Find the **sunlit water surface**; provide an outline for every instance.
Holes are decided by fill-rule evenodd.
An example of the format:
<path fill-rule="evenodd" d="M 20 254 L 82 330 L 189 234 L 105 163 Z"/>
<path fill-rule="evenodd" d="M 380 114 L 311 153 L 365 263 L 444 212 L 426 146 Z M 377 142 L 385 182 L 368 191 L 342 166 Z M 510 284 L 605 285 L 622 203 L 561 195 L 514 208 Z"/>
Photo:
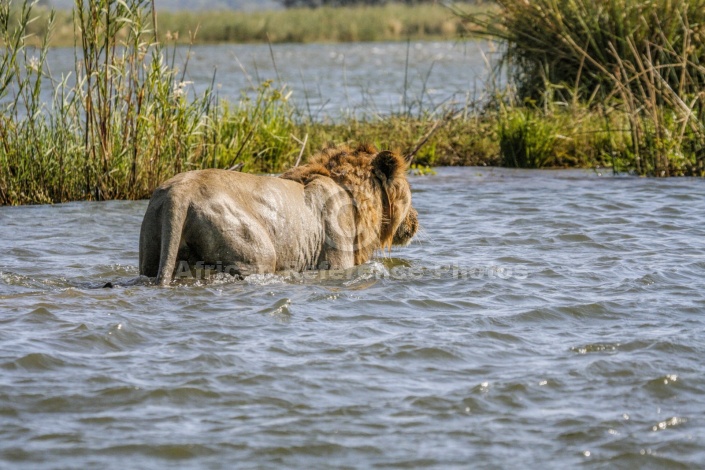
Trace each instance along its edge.
<path fill-rule="evenodd" d="M 0 209 L 0 465 L 5 468 L 312 468 L 316 467 L 567 468 L 582 464 L 600 468 L 699 467 L 705 460 L 705 288 L 705 182 L 701 180 L 618 178 L 577 171 L 520 171 L 468 168 L 439 170 L 436 176 L 411 178 L 423 231 L 417 241 L 338 279 L 267 276 L 244 280 L 185 281 L 170 288 L 157 288 L 137 276 L 138 230 L 147 202 L 78 203 Z M 113 289 L 98 288 L 107 281 L 117 284 Z"/>
<path fill-rule="evenodd" d="M 265 44 L 230 44 L 169 48 L 165 54 L 166 62 L 178 71 L 175 87 L 181 84 L 189 99 L 202 95 L 211 86 L 216 97 L 235 104 L 246 94 L 253 97 L 253 90 L 268 79 L 274 87 L 282 88 L 302 117 L 318 120 L 351 116 L 370 118 L 391 113 L 422 114 L 450 106 L 461 108 L 482 99 L 490 83 L 490 64 L 499 54 L 489 42 L 471 41 L 445 42 L 397 42 L 324 44 L 275 44 L 270 47 Z M 69 89 L 75 82 L 76 56 L 72 47 L 49 50 L 45 74 L 52 76 L 54 81 L 44 78 L 42 96 L 44 102 L 51 103 L 58 83 L 65 79 Z M 28 55 L 38 57 L 36 50 Z"/>

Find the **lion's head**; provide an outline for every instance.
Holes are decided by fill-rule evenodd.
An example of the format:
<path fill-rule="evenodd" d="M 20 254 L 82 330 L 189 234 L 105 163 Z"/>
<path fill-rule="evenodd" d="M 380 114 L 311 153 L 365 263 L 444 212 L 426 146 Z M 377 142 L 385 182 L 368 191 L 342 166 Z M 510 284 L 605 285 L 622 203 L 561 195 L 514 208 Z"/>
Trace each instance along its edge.
<path fill-rule="evenodd" d="M 411 191 L 406 177 L 407 163 L 399 154 L 389 151 L 378 151 L 373 145 L 362 145 L 354 149 L 344 145 L 327 147 L 312 157 L 308 164 L 295 168 L 282 175 L 283 178 L 297 181 L 305 185 L 316 178 L 322 176 L 331 178 L 350 195 L 353 202 L 357 230 L 355 244 L 355 264 L 360 264 L 369 259 L 375 250 L 389 248 L 393 245 L 407 245 L 418 229 L 417 211 L 411 206 Z"/>

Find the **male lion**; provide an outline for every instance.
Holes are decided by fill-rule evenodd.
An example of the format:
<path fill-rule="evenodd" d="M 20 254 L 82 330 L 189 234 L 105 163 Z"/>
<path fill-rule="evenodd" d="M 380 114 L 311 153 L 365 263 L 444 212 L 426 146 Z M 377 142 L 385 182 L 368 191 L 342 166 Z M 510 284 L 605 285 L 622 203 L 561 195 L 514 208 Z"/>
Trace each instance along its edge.
<path fill-rule="evenodd" d="M 345 269 L 366 262 L 376 250 L 409 243 L 418 228 L 417 212 L 411 207 L 411 192 L 405 176 L 406 164 L 403 158 L 389 151 L 378 152 L 373 146 L 362 146 L 354 150 L 344 146 L 327 148 L 313 157 L 311 163 L 293 169 L 280 177 L 258 176 L 217 169 L 191 171 L 175 176 L 156 189 L 146 211 L 140 233 L 140 274 L 156 278 L 160 285 L 168 285 L 177 270 L 185 271 L 183 264 L 221 266 L 223 271 L 242 276 L 254 273 L 270 273 L 285 270 L 301 271 L 314 268 Z"/>

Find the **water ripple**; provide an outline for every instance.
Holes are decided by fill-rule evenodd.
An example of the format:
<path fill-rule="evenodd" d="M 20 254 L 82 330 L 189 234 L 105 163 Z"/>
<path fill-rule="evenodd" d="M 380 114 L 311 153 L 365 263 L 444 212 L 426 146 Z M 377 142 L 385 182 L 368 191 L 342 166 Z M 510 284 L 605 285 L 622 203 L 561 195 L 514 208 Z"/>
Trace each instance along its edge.
<path fill-rule="evenodd" d="M 84 203 L 0 209 L 0 249 L 5 255 L 0 271 L 0 411 L 0 468 L 120 468 L 126 460 L 138 468 L 221 468 L 226 461 L 249 467 L 402 467 L 465 468 L 470 461 L 481 467 L 699 468 L 705 457 L 701 416 L 705 411 L 704 355 L 705 293 L 701 287 L 705 263 L 705 183 L 692 179 L 653 180 L 599 177 L 590 171 L 551 172 L 464 168 L 439 170 L 436 176 L 413 178 L 414 200 L 425 231 L 424 241 L 384 254 L 342 279 L 281 274 L 251 277 L 244 281 L 223 277 L 182 282 L 162 289 L 137 273 L 139 227 L 147 202 Z M 16 237 L 17 229 L 33 235 Z"/>

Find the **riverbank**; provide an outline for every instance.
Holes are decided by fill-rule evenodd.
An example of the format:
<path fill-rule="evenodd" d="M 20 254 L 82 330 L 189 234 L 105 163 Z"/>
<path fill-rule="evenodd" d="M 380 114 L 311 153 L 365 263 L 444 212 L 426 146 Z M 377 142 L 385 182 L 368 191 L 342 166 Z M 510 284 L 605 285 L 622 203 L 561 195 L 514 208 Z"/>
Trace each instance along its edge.
<path fill-rule="evenodd" d="M 658 80 L 660 71 L 687 70 L 689 75 L 679 75 L 684 87 L 702 72 L 697 68 L 652 66 L 620 83 L 615 76 L 599 82 L 602 88 L 594 92 L 576 82 L 574 87 L 542 81 L 534 99 L 531 88 L 517 89 L 515 81 L 506 86 L 488 83 L 479 97 L 422 107 L 431 95 L 407 96 L 408 66 L 399 80 L 403 105 L 390 112 L 372 113 L 363 118 L 353 113 L 332 120 L 302 106 L 281 81 L 252 82 L 252 89 L 238 101 L 220 99 L 216 83 L 197 93 L 190 89 L 185 64 L 178 64 L 174 37 L 168 45 L 153 42 L 153 18 L 149 10 L 113 11 L 104 16 L 93 1 L 75 12 L 77 28 L 86 33 L 86 41 L 76 39 L 74 83 L 53 76 L 46 60 L 50 50 L 50 36 L 44 36 L 41 48 L 32 50 L 27 41 L 29 28 L 37 25 L 30 5 L 25 3 L 20 28 L 0 29 L 0 42 L 12 46 L 3 50 L 5 66 L 0 71 L 0 205 L 64 202 L 78 200 L 140 199 L 149 197 L 156 186 L 178 172 L 203 168 L 237 168 L 247 172 L 278 173 L 307 158 L 329 142 L 368 142 L 414 156 L 415 165 L 466 165 L 529 168 L 597 168 L 601 171 L 649 176 L 705 176 L 705 113 L 701 94 L 678 93 Z M 370 74 L 390 68 L 389 60 L 382 59 Z M 40 94 L 45 83 L 51 86 L 51 103 Z M 617 62 L 626 73 L 636 73 L 631 62 Z M 109 26 L 129 22 L 135 27 L 121 31 Z M 6 3 L 0 5 L 0 18 L 10 13 Z"/>
<path fill-rule="evenodd" d="M 233 10 L 213 11 L 159 11 L 157 16 L 158 36 L 161 42 L 185 44 L 245 43 L 310 43 L 369 42 L 410 40 L 454 40 L 467 33 L 465 23 L 449 9 L 438 4 L 426 4 L 411 6 L 400 4 L 389 4 L 382 6 L 300 8 L 246 12 Z M 56 11 L 53 31 L 49 43 L 51 47 L 66 47 L 74 45 L 75 35 L 72 11 Z M 46 34 L 50 11 L 45 8 L 36 8 L 35 13 L 37 20 L 28 25 L 28 44 L 39 45 Z M 464 10 L 475 13 L 484 13 L 496 7 L 481 3 L 477 5 L 466 5 Z"/>
<path fill-rule="evenodd" d="M 252 173 L 277 173 L 287 170 L 301 157 L 302 163 L 326 144 L 367 142 L 414 156 L 415 171 L 424 173 L 426 166 L 500 166 L 522 168 L 596 168 L 602 173 L 648 174 L 648 161 L 637 161 L 627 112 L 616 107 L 573 105 L 519 106 L 509 98 L 467 103 L 464 107 L 442 107 L 432 112 L 399 112 L 362 118 L 349 116 L 333 120 L 316 120 L 294 103 L 289 89 L 267 81 L 237 102 L 221 101 L 211 89 L 194 98 L 187 97 L 177 70 L 163 64 L 145 71 L 136 81 L 128 81 L 129 75 L 109 75 L 100 67 L 85 74 L 96 77 L 87 89 L 57 89 L 53 103 L 42 103 L 34 92 L 41 77 L 31 66 L 15 106 L 30 109 L 24 117 L 15 112 L 0 115 L 0 204 L 7 205 L 66 202 L 76 200 L 147 199 L 156 186 L 178 172 L 204 168 L 235 168 Z M 669 176 L 702 176 L 705 170 L 697 153 L 672 153 L 669 159 Z M 101 96 L 101 89 L 113 90 L 110 98 Z M 676 120 L 667 131 L 676 136 Z M 137 56 L 124 63 L 130 69 Z"/>
<path fill-rule="evenodd" d="M 615 109 L 598 111 L 580 107 L 546 110 L 518 107 L 503 107 L 478 113 L 466 109 L 450 110 L 443 114 L 420 116 L 393 115 L 367 120 L 350 118 L 334 122 L 318 122 L 303 118 L 281 90 L 266 82 L 260 87 L 257 97 L 234 104 L 211 102 L 211 111 L 207 100 L 194 103 L 179 101 L 166 114 L 158 105 L 151 111 L 94 126 L 70 118 L 71 110 L 52 119 L 36 118 L 13 127 L 4 122 L 4 144 L 0 149 L 0 203 L 5 204 L 52 203 L 78 200 L 147 199 L 157 185 L 179 172 L 205 168 L 231 168 L 254 173 L 279 173 L 291 168 L 300 157 L 303 163 L 314 153 L 331 142 L 368 142 L 406 154 L 413 154 L 413 170 L 420 173 L 433 166 L 500 166 L 522 168 L 593 168 L 603 173 L 637 173 L 627 115 Z M 696 160 L 685 158 L 671 160 L 670 175 L 703 176 L 703 168 L 696 166 Z"/>

